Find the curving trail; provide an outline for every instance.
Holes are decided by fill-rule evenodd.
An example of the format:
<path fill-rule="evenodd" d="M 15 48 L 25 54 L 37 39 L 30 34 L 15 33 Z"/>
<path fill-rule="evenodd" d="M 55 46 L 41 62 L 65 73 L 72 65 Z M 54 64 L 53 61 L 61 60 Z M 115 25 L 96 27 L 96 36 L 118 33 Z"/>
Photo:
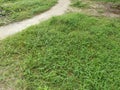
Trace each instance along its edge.
<path fill-rule="evenodd" d="M 68 8 L 70 3 L 70 0 L 58 0 L 58 4 L 57 4 L 51 8 L 51 9 L 47 11 L 42 14 L 36 16 L 30 19 L 25 20 L 18 22 L 13 23 L 5 26 L 0 27 L 0 40 L 1 40 L 9 36 L 21 31 L 30 26 L 33 25 L 37 24 L 54 16 L 56 16 L 64 14 Z"/>

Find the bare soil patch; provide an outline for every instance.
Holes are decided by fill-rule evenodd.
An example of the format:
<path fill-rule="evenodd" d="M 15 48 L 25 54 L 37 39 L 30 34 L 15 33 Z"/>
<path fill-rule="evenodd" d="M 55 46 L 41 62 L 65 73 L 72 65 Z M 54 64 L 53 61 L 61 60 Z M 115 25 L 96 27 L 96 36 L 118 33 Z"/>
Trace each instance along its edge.
<path fill-rule="evenodd" d="M 103 6 L 105 6 L 107 11 L 112 13 L 120 15 L 120 5 L 115 4 L 111 3 L 108 3 Z"/>

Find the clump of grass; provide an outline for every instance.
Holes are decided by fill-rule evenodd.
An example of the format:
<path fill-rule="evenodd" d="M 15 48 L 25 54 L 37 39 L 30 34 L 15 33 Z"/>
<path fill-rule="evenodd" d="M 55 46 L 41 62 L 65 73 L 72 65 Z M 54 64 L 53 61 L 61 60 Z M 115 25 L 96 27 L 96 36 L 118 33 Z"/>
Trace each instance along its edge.
<path fill-rule="evenodd" d="M 118 90 L 120 85 L 120 46 L 120 20 L 112 19 L 111 20 L 103 18 L 99 18 L 78 14 L 69 14 L 57 17 L 53 17 L 53 18 L 38 25 L 33 26 L 22 32 L 6 39 L 0 42 L 0 71 L 6 70 L 0 73 L 1 77 L 0 82 L 4 82 L 8 79 L 9 84 L 11 78 L 15 78 L 19 81 L 18 86 L 22 86 L 21 90 L 25 89 L 26 90 L 37 90 L 41 89 L 54 90 L 76 90 L 74 89 L 81 90 Z M 12 84 L 14 84 L 13 82 L 12 80 Z"/>
<path fill-rule="evenodd" d="M 70 5 L 76 7 L 80 8 L 84 8 L 88 7 L 88 4 L 84 3 L 82 2 L 84 1 L 78 0 L 72 0 L 72 5 Z"/>
<path fill-rule="evenodd" d="M 97 1 L 108 2 L 119 3 L 120 5 L 120 0 L 95 0 L 93 1 Z"/>
<path fill-rule="evenodd" d="M 19 21 L 24 19 L 29 18 L 35 15 L 47 10 L 54 5 L 57 1 L 58 0 L 0 0 L 0 22 L 3 22 L 1 23 L 0 24 L 0 25 L 7 24 L 11 22 Z"/>
<path fill-rule="evenodd" d="M 102 9 L 97 10 L 98 13 L 102 13 L 106 12 Z"/>

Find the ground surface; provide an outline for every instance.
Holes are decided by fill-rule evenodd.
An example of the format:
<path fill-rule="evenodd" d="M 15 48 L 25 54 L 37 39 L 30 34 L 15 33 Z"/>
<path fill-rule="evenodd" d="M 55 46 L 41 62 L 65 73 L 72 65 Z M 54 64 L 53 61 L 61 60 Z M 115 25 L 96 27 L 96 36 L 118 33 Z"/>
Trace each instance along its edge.
<path fill-rule="evenodd" d="M 0 58 L 1 56 L 0 63 L 0 68 L 4 68 L 5 72 L 1 74 L 3 75 L 1 79 L 4 83 L 4 80 L 8 80 L 8 83 L 11 78 L 14 82 L 15 78 L 14 77 L 18 80 L 19 86 L 23 84 L 22 88 L 29 90 L 35 90 L 39 88 L 47 88 L 50 90 L 54 90 L 58 89 L 62 90 L 87 89 L 91 90 L 95 89 L 102 90 L 119 90 L 120 82 L 120 74 L 119 70 L 120 66 L 120 51 L 120 20 L 113 20 L 98 18 L 93 17 L 79 14 L 69 14 L 63 16 L 57 17 L 38 25 L 31 27 L 24 31 L 12 37 L 1 42 L 0 47 Z"/>
<path fill-rule="evenodd" d="M 0 27 L 0 40 L 5 38 L 16 33 L 21 31 L 26 28 L 32 25 L 40 23 L 40 22 L 45 20 L 53 16 L 61 15 L 61 14 L 65 13 L 68 8 L 68 7 L 70 3 L 70 2 L 71 1 L 67 0 L 62 1 L 64 0 L 59 0 L 58 3 L 59 4 L 57 4 L 48 11 L 45 12 L 32 18 L 26 20 L 20 21 L 22 22 L 17 22 L 4 26 Z"/>
<path fill-rule="evenodd" d="M 1 74 L 0 81 L 0 86 L 5 88 L 3 90 L 14 90 L 18 89 L 23 90 L 77 90 L 75 89 L 82 90 L 119 90 L 120 88 L 120 46 L 120 19 L 115 17 L 114 18 L 102 17 L 102 14 L 99 17 L 91 16 L 90 12 L 89 15 L 78 13 L 70 13 L 70 12 L 65 15 L 59 16 L 60 17 L 55 17 L 38 25 L 32 26 L 28 28 L 22 32 L 12 36 L 0 41 L 0 76 Z M 74 7 L 77 7 L 79 9 L 83 8 L 87 8 L 89 6 L 81 4 L 74 4 Z M 62 1 L 64 4 L 63 0 Z"/>
<path fill-rule="evenodd" d="M 8 24 L 8 23 L 22 20 L 28 18 L 29 18 L 37 14 L 41 14 L 40 13 L 47 10 L 54 5 L 56 5 L 54 4 L 58 1 L 56 0 L 0 0 L 0 25 Z"/>
<path fill-rule="evenodd" d="M 105 2 L 107 2 L 118 3 L 120 4 L 120 0 L 92 0 L 94 1 Z"/>
<path fill-rule="evenodd" d="M 120 17 L 120 6 L 119 2 L 120 2 L 119 0 L 116 1 L 112 0 L 110 0 L 112 1 L 108 0 L 110 2 L 107 2 L 107 0 L 76 0 L 71 0 L 72 4 L 72 8 L 70 8 L 70 11 L 75 12 L 79 12 L 90 15 L 98 16 L 113 17 Z"/>

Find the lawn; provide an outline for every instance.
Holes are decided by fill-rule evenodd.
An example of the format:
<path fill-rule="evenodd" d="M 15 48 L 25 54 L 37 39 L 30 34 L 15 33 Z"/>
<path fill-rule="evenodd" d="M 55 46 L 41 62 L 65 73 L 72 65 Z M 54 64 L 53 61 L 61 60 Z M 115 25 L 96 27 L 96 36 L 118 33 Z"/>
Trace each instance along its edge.
<path fill-rule="evenodd" d="M 0 0 L 0 25 L 4 25 L 12 22 L 19 21 L 24 19 L 29 18 L 35 15 L 42 13 L 42 12 L 47 10 L 54 5 L 56 5 L 54 4 L 58 1 L 56 0 Z"/>
<path fill-rule="evenodd" d="M 18 90 L 18 88 L 23 88 L 19 90 L 119 90 L 120 88 L 120 19 L 111 19 L 89 16 L 81 14 L 75 13 L 73 13 L 64 15 L 56 17 L 37 25 L 30 27 L 24 31 L 8 38 L 0 42 L 0 72 L 0 82 L 5 83 L 13 84 Z M 14 82 L 17 82 L 16 86 Z"/>

